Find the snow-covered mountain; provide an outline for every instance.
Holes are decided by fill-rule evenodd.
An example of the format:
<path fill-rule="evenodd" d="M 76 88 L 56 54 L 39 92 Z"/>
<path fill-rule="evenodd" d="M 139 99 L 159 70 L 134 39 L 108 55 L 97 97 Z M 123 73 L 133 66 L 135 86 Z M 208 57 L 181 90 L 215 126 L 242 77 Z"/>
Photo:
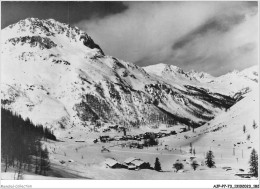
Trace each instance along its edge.
<path fill-rule="evenodd" d="M 164 64 L 165 63 L 160 63 L 158 64 L 152 65 L 144 67 L 143 66 L 144 70 L 151 74 L 170 79 L 176 80 L 179 82 L 185 82 L 185 81 L 189 83 L 192 82 L 200 82 L 205 83 L 203 82 L 208 82 L 214 79 L 214 77 L 207 73 L 203 72 L 197 72 L 193 70 L 188 72 L 185 72 L 180 68 L 176 66 L 172 65 Z"/>
<path fill-rule="evenodd" d="M 152 65 L 144 67 L 143 68 L 146 72 L 152 75 L 158 79 L 168 83 L 174 86 L 179 85 L 183 85 L 181 86 L 188 85 L 192 85 L 203 86 L 203 83 L 206 83 L 211 81 L 215 78 L 209 74 L 202 72 L 197 72 L 193 70 L 188 72 L 186 72 L 177 66 L 160 63 L 158 64 Z"/>
<path fill-rule="evenodd" d="M 219 90 L 221 93 L 229 95 L 236 95 L 236 93 L 239 93 L 244 91 L 248 92 L 258 88 L 258 87 L 259 67 L 256 65 L 241 71 L 236 71 L 230 72 L 217 78 L 210 82 L 210 86 L 212 89 Z"/>
<path fill-rule="evenodd" d="M 29 117 L 33 122 L 44 124 L 57 130 L 69 127 L 78 127 L 87 126 L 92 122 L 98 120 L 110 123 L 117 123 L 135 127 L 142 125 L 150 125 L 156 122 L 165 123 L 178 123 L 197 127 L 210 120 L 222 111 L 235 103 L 235 99 L 229 96 L 221 94 L 218 90 L 211 90 L 212 82 L 222 81 L 205 73 L 185 72 L 174 66 L 158 65 L 156 69 L 152 67 L 141 68 L 136 65 L 104 54 L 103 50 L 91 38 L 87 33 L 78 29 L 51 19 L 41 20 L 34 18 L 29 18 L 9 26 L 2 30 L 1 53 L 1 84 L 2 106 L 18 113 L 25 117 Z M 250 81 L 256 82 L 253 77 L 247 76 Z M 221 86 L 226 84 L 219 82 Z"/>
<path fill-rule="evenodd" d="M 258 65 L 248 68 L 239 72 L 239 71 L 235 70 L 224 75 L 217 77 L 211 76 L 210 74 L 202 72 L 197 72 L 193 70 L 188 72 L 185 72 L 180 68 L 176 66 L 161 63 L 154 65 L 144 67 L 143 66 L 144 70 L 158 78 L 163 80 L 166 82 L 174 84 L 191 85 L 202 87 L 212 92 L 219 93 L 234 97 L 238 95 L 237 93 L 246 93 L 258 87 L 258 75 L 259 69 Z"/>

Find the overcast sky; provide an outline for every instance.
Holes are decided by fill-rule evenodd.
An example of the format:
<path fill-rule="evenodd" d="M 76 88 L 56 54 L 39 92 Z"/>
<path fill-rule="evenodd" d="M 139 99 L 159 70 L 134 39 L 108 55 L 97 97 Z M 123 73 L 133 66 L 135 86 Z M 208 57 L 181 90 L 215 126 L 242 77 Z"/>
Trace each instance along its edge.
<path fill-rule="evenodd" d="M 85 31 L 99 44 L 106 54 L 114 56 L 127 61 L 133 62 L 140 66 L 144 66 L 159 63 L 161 62 L 178 66 L 187 71 L 193 69 L 199 71 L 204 71 L 216 76 L 224 74 L 235 69 L 241 70 L 250 66 L 258 63 L 258 11 L 257 2 L 2 2 L 1 19 L 1 27 L 3 28 L 20 20 L 29 17 L 36 17 L 41 19 L 52 18 L 62 22 L 77 26 Z"/>

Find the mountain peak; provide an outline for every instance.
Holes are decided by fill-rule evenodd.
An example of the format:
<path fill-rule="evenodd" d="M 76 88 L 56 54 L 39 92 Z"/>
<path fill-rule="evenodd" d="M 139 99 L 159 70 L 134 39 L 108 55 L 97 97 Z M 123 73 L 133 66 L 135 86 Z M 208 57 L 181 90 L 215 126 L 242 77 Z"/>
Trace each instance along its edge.
<path fill-rule="evenodd" d="M 158 63 L 158 64 L 147 66 L 142 68 L 146 69 L 144 70 L 150 73 L 153 73 L 157 75 L 161 75 L 165 73 L 179 73 L 184 74 L 184 71 L 180 68 L 176 66 L 163 63 Z"/>
<path fill-rule="evenodd" d="M 188 72 L 184 72 L 180 67 L 173 65 L 169 65 L 164 63 L 160 63 L 158 64 L 157 64 L 145 67 L 143 68 L 149 73 L 151 73 L 156 75 L 161 76 L 165 74 L 168 74 L 168 76 L 176 78 L 176 77 L 185 78 L 189 80 L 193 80 L 201 82 L 208 82 L 208 81 L 213 79 L 214 77 L 207 73 L 203 72 L 199 72 L 192 70 Z"/>
<path fill-rule="evenodd" d="M 23 34 L 27 33 L 34 34 L 44 34 L 48 36 L 53 36 L 58 34 L 62 34 L 66 33 L 68 37 L 75 37 L 75 35 L 86 35 L 86 32 L 82 31 L 75 27 L 71 27 L 70 25 L 63 23 L 57 21 L 53 19 L 49 19 L 43 20 L 45 19 L 31 18 L 27 18 L 23 20 L 22 20 L 3 29 L 3 31 L 7 30 L 9 31 L 10 29 L 17 30 L 17 33 Z"/>
<path fill-rule="evenodd" d="M 167 68 L 166 66 L 165 71 L 172 72 L 174 72 L 177 73 L 175 72 L 179 73 L 184 74 L 184 72 L 181 68 L 174 65 L 167 65 Z"/>
<path fill-rule="evenodd" d="M 59 22 L 53 19 L 49 19 L 43 20 L 45 19 L 31 18 L 27 18 L 25 19 L 20 21 L 7 27 L 2 30 L 2 35 L 3 39 L 6 39 L 14 41 L 20 41 L 21 38 L 30 38 L 34 37 L 48 38 L 55 37 L 56 39 L 60 38 L 60 40 L 58 41 L 70 40 L 70 42 L 74 41 L 75 43 L 79 42 L 92 49 L 96 48 L 97 49 L 99 50 L 102 55 L 104 55 L 103 51 L 102 50 L 93 40 L 86 32 L 81 30 L 76 27 L 71 26 L 67 24 Z"/>
<path fill-rule="evenodd" d="M 197 80 L 206 79 L 211 79 L 215 78 L 211 75 L 205 72 L 200 72 L 193 70 L 190 71 L 186 73 L 192 77 L 196 78 Z"/>

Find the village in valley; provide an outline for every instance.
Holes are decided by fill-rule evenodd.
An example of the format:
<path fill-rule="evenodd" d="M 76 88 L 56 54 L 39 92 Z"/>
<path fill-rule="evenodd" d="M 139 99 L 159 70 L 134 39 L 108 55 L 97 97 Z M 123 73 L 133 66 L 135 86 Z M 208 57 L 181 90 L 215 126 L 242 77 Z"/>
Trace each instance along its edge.
<path fill-rule="evenodd" d="M 216 133 L 226 126 L 212 127 L 212 133 L 208 135 L 213 137 L 210 143 L 204 143 L 200 136 L 203 131 L 203 128 L 192 128 L 188 126 L 163 124 L 159 128 L 155 126 L 149 128 L 143 127 L 137 129 L 103 123 L 101 122 L 94 122 L 90 128 L 91 131 L 84 135 L 83 130 L 78 133 L 68 132 L 72 135 L 77 136 L 77 138 L 67 136 L 65 140 L 60 142 L 58 147 L 57 144 L 50 145 L 50 149 L 54 150 L 51 156 L 52 161 L 59 163 L 63 167 L 67 167 L 66 170 L 73 169 L 79 171 L 74 171 L 76 175 L 80 175 L 89 178 L 94 177 L 97 179 L 147 179 L 151 178 L 158 179 L 182 179 L 188 176 L 192 179 L 198 179 L 203 175 L 208 179 L 214 179 L 218 174 L 218 178 L 243 179 L 253 179 L 252 174 L 247 172 L 249 166 L 248 163 L 252 149 L 245 146 L 251 146 L 252 142 L 246 141 L 234 143 L 233 139 L 221 138 L 214 138 L 212 134 Z M 241 147 L 246 149 L 241 151 Z M 208 133 L 207 129 L 203 132 Z"/>

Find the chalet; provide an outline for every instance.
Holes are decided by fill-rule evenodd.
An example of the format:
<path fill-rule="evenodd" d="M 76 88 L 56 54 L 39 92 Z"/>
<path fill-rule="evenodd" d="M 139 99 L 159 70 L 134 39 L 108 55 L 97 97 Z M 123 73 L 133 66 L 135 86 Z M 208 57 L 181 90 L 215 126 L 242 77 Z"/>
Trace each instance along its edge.
<path fill-rule="evenodd" d="M 115 135 L 114 140 L 119 141 L 121 138 L 122 137 L 116 136 Z"/>
<path fill-rule="evenodd" d="M 140 144 L 136 142 L 131 142 L 129 146 L 131 148 L 137 148 L 142 149 L 143 148 L 143 144 Z"/>
<path fill-rule="evenodd" d="M 123 162 L 128 165 L 132 162 L 132 161 L 137 160 L 140 158 L 130 157 L 128 158 Z"/>
<path fill-rule="evenodd" d="M 129 164 L 135 166 L 137 170 L 138 169 L 150 169 L 151 168 L 149 163 L 147 162 L 145 162 L 139 159 L 137 159 L 133 161 Z"/>
<path fill-rule="evenodd" d="M 167 133 L 163 133 L 161 134 L 162 136 L 163 137 L 167 136 Z"/>
<path fill-rule="evenodd" d="M 156 135 L 156 138 L 161 138 L 162 136 L 161 137 L 161 132 L 157 133 L 156 133 L 155 137 Z"/>
<path fill-rule="evenodd" d="M 181 128 L 181 129 L 180 133 L 188 131 L 187 130 L 187 128 Z"/>
<path fill-rule="evenodd" d="M 134 140 L 142 141 L 141 140 L 141 138 L 137 135 L 138 136 L 134 136 L 133 139 Z"/>
<path fill-rule="evenodd" d="M 149 163 L 148 162 L 144 162 L 144 161 L 138 158 L 132 157 L 129 158 L 124 161 L 124 162 L 128 167 L 129 170 L 147 169 L 151 169 L 151 167 Z"/>
<path fill-rule="evenodd" d="M 158 132 L 160 133 L 156 133 L 156 137 L 158 138 L 162 138 L 164 135 L 164 133 L 162 132 Z"/>
<path fill-rule="evenodd" d="M 110 128 L 106 128 L 102 131 L 105 132 L 110 132 L 112 130 Z"/>
<path fill-rule="evenodd" d="M 112 129 L 117 130 L 118 129 L 118 125 L 114 125 L 116 126 L 109 126 L 109 129 Z"/>
<path fill-rule="evenodd" d="M 126 135 L 126 137 L 125 135 L 126 139 L 131 140 L 134 138 L 130 135 Z"/>
<path fill-rule="evenodd" d="M 127 137 L 126 136 L 122 136 L 120 139 L 120 140 L 124 140 L 127 141 Z"/>
<path fill-rule="evenodd" d="M 105 142 L 109 141 L 109 138 L 111 137 L 107 136 L 100 136 L 100 140 L 101 142 Z"/>
<path fill-rule="evenodd" d="M 138 142 L 137 148 L 139 149 L 143 149 L 143 144 L 139 144 Z"/>
<path fill-rule="evenodd" d="M 105 160 L 105 164 L 107 167 L 115 169 L 116 168 L 126 168 L 128 167 L 122 164 L 116 160 L 111 158 L 109 158 Z"/>
<path fill-rule="evenodd" d="M 151 132 L 147 132 L 144 134 L 144 138 L 150 138 L 156 135 L 154 134 L 156 133 Z"/>
<path fill-rule="evenodd" d="M 144 134 L 140 134 L 139 137 L 140 139 L 144 139 L 145 138 Z"/>

